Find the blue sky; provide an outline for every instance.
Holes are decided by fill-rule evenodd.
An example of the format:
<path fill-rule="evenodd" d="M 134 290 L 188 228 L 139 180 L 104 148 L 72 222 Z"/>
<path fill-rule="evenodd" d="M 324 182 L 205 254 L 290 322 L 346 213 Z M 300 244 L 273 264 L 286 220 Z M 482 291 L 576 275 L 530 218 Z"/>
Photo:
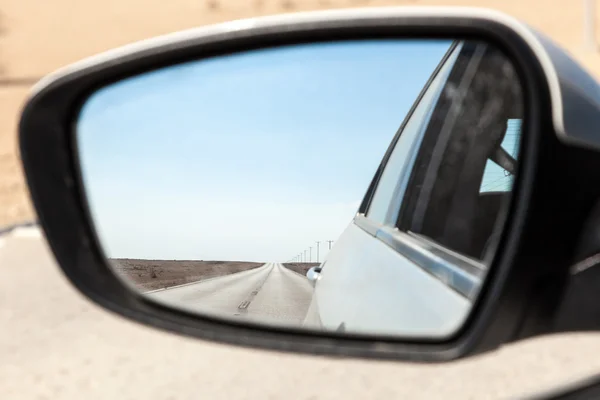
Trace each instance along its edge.
<path fill-rule="evenodd" d="M 505 170 L 493 162 L 488 160 L 485 168 L 482 182 L 480 188 L 480 192 L 505 191 L 510 191 L 512 188 L 514 177 L 513 175 L 509 175 Z M 521 134 L 522 120 L 518 119 L 510 119 L 507 124 L 507 129 L 501 145 L 513 158 L 518 159 L 519 145 L 519 141 Z"/>
<path fill-rule="evenodd" d="M 385 151 L 416 97 L 450 45 L 447 41 L 380 40 L 376 41 L 313 44 L 250 52 L 182 64 L 121 81 L 96 92 L 84 106 L 77 125 L 78 144 L 88 199 L 100 239 L 109 257 L 176 259 L 284 261 L 320 240 L 335 240 L 352 218 Z"/>

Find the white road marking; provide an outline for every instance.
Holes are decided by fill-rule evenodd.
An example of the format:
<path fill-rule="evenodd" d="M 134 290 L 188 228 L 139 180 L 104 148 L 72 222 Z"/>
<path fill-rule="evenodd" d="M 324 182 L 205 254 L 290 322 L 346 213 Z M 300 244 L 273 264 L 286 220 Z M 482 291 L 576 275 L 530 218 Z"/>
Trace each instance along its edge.
<path fill-rule="evenodd" d="M 21 226 L 4 232 L 0 236 L 0 248 L 4 247 L 8 241 L 20 238 L 28 238 L 39 239 L 44 238 L 41 229 L 37 226 Z"/>
<path fill-rule="evenodd" d="M 263 280 L 259 282 L 257 286 L 248 296 L 248 297 L 239 304 L 238 307 L 239 310 L 247 310 L 253 300 L 262 288 L 269 277 L 272 271 L 272 267 Z"/>
<path fill-rule="evenodd" d="M 13 230 L 9 235 L 16 238 L 42 238 L 43 234 L 40 228 L 38 227 L 18 227 Z"/>

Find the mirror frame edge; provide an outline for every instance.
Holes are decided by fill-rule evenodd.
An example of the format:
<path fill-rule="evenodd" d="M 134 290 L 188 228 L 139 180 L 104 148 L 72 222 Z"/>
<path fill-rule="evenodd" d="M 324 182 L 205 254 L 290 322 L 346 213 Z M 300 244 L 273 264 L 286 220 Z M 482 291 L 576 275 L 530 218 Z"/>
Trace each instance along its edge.
<path fill-rule="evenodd" d="M 498 300 L 509 295 L 524 298 L 527 294 L 506 287 L 520 275 L 512 267 L 520 233 L 525 229 L 527 209 L 537 161 L 536 149 L 542 124 L 549 125 L 538 116 L 551 112 L 549 90 L 539 60 L 524 39 L 507 25 L 493 19 L 454 15 L 441 18 L 437 15 L 407 16 L 400 12 L 396 15 L 383 14 L 375 18 L 361 18 L 360 13 L 346 19 L 323 19 L 307 23 L 290 24 L 284 21 L 281 25 L 264 27 L 257 25 L 250 28 L 178 41 L 175 46 L 164 44 L 120 56 L 117 62 L 105 61 L 60 77 L 39 91 L 27 102 L 19 125 L 21 153 L 33 202 L 53 253 L 70 282 L 84 295 L 104 308 L 138 322 L 180 334 L 218 342 L 277 351 L 287 351 L 334 356 L 421 361 L 445 361 L 491 349 L 511 340 L 526 314 L 525 308 L 503 307 Z M 528 87 L 524 88 L 527 118 L 523 155 L 510 208 L 513 212 L 507 219 L 498 252 L 479 298 L 463 327 L 450 340 L 444 341 L 385 339 L 376 336 L 327 334 L 280 328 L 248 326 L 189 314 L 150 303 L 131 293 L 111 271 L 104 258 L 89 215 L 78 172 L 78 164 L 73 147 L 72 118 L 90 92 L 115 80 L 179 61 L 210 57 L 216 53 L 230 53 L 238 49 L 261 48 L 275 43 L 290 44 L 299 41 L 328 40 L 369 36 L 436 38 L 451 36 L 484 38 L 496 44 L 508 53 Z M 532 100 L 530 93 L 538 93 L 538 103 Z M 499 328 L 494 321 L 503 320 Z M 504 318 L 496 318 L 500 311 Z"/>

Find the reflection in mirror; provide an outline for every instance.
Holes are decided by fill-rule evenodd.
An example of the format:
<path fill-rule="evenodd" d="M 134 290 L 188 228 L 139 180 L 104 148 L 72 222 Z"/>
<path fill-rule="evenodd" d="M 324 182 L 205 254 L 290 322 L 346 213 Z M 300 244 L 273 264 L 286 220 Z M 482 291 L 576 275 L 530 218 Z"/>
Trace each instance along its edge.
<path fill-rule="evenodd" d="M 483 42 L 434 40 L 368 40 L 302 44 L 249 51 L 170 66 L 119 81 L 95 92 L 83 106 L 75 129 L 85 193 L 101 247 L 118 277 L 149 300 L 197 314 L 253 323 L 350 333 L 439 338 L 454 333 L 466 319 L 496 251 L 516 173 L 523 116 L 523 95 L 514 67 L 501 51 Z"/>

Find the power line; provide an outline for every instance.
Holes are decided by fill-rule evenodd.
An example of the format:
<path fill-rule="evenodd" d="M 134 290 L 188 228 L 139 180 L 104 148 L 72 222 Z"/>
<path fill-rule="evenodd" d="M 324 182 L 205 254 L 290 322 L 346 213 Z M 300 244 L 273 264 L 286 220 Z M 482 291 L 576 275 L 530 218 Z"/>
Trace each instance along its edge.
<path fill-rule="evenodd" d="M 317 264 L 319 261 L 319 248 L 320 242 L 318 241 L 316 241 L 317 247 L 316 246 L 317 250 Z"/>
<path fill-rule="evenodd" d="M 312 250 L 315 246 L 310 246 L 302 252 L 291 259 L 291 262 L 298 262 L 303 263 L 309 262 L 313 262 L 312 255 Z M 334 240 L 328 240 L 324 241 L 315 241 L 316 245 L 316 262 L 319 263 L 320 261 L 320 244 L 326 242 L 328 243 L 328 249 L 330 250 Z M 308 257 L 306 256 L 308 251 Z"/>

